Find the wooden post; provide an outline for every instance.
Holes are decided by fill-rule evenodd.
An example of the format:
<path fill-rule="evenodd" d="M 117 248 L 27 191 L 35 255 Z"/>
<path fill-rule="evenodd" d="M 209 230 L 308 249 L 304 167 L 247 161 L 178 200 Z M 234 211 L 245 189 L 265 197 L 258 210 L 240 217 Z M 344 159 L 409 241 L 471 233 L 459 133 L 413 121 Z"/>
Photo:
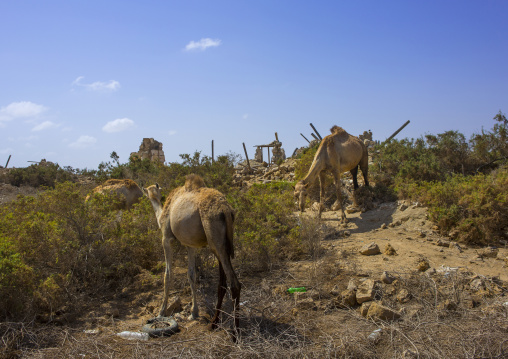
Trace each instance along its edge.
<path fill-rule="evenodd" d="M 248 157 L 247 151 L 246 148 L 245 143 L 243 143 L 243 146 L 247 162 L 247 163 L 249 170 L 250 172 L 251 170 L 250 163 Z"/>
<path fill-rule="evenodd" d="M 212 165 L 214 162 L 214 141 L 213 139 L 211 143 L 212 157 Z"/>
<path fill-rule="evenodd" d="M 279 141 L 277 132 L 275 132 L 275 135 L 276 141 Z"/>
<path fill-rule="evenodd" d="M 410 123 L 410 120 L 409 120 L 405 123 L 396 131 L 386 140 L 385 139 L 384 144 L 389 142 L 392 139 L 404 128 Z"/>
<path fill-rule="evenodd" d="M 301 132 L 300 134 L 309 144 L 310 142 Z"/>
<path fill-rule="evenodd" d="M 268 158 L 268 164 L 270 164 L 270 148 L 271 147 L 267 146 Z"/>
<path fill-rule="evenodd" d="M 315 140 L 319 141 L 319 140 L 314 133 L 311 133 L 312 137 L 313 136 Z"/>
<path fill-rule="evenodd" d="M 321 136 L 312 123 L 310 123 L 310 125 L 315 132 L 319 138 L 319 140 L 322 140 L 322 137 Z"/>
<path fill-rule="evenodd" d="M 6 169 L 9 163 L 11 158 L 11 155 L 9 155 L 7 162 L 5 166 Z"/>

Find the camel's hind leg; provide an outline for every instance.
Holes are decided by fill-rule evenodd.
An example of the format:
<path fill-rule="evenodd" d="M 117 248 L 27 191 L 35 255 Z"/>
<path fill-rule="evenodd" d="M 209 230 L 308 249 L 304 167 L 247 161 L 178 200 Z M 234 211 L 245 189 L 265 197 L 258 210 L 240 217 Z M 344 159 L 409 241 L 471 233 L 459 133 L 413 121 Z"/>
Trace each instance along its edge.
<path fill-rule="evenodd" d="M 347 223 L 348 221 L 345 214 L 343 206 L 342 193 L 341 187 L 340 172 L 336 170 L 332 171 L 335 183 L 336 188 L 337 202 L 341 211 L 341 218 L 342 222 Z"/>
<path fill-rule="evenodd" d="M 196 319 L 199 315 L 199 309 L 197 301 L 196 280 L 196 251 L 194 248 L 188 247 L 188 279 L 190 284 L 192 296 L 192 303 L 191 314 L 189 318 L 191 320 Z"/>
<path fill-rule="evenodd" d="M 203 225 L 209 246 L 217 257 L 228 281 L 230 286 L 232 298 L 234 302 L 234 316 L 235 326 L 238 330 L 239 324 L 239 319 L 237 311 L 239 307 L 241 286 L 232 266 L 231 259 L 231 254 L 228 250 L 227 237 L 226 233 L 225 222 L 223 218 L 212 220 L 203 220 Z M 222 302 L 223 294 L 221 294 L 223 289 L 219 288 L 218 299 L 216 310 L 216 315 L 213 320 L 217 320 Z M 224 279 L 221 278 L 219 285 L 221 288 L 221 283 Z M 226 287 L 222 284 L 222 288 Z"/>
<path fill-rule="evenodd" d="M 217 328 L 217 324 L 219 320 L 220 316 L 221 308 L 224 296 L 225 296 L 227 288 L 226 289 L 227 284 L 226 277 L 223 267 L 220 261 L 219 262 L 219 278 L 218 289 L 216 309 L 215 314 L 211 322 L 210 327 L 213 330 Z"/>
<path fill-rule="evenodd" d="M 326 186 L 325 183 L 325 173 L 326 172 L 322 171 L 319 173 L 320 191 L 320 200 L 318 214 L 318 218 L 321 218 L 321 215 L 324 208 L 324 202 Z"/>
<path fill-rule="evenodd" d="M 169 287 L 171 282 L 172 272 L 172 259 L 173 255 L 172 250 L 172 242 L 176 239 L 172 235 L 170 236 L 163 234 L 162 243 L 164 251 L 166 266 L 164 278 L 164 292 L 162 304 L 160 309 L 159 316 L 161 317 L 165 316 L 167 305 L 169 293 Z"/>
<path fill-rule="evenodd" d="M 360 162 L 359 166 L 362 171 L 363 176 L 364 180 L 364 185 L 367 187 L 369 187 L 368 174 L 368 154 L 365 154 L 362 158 Z"/>

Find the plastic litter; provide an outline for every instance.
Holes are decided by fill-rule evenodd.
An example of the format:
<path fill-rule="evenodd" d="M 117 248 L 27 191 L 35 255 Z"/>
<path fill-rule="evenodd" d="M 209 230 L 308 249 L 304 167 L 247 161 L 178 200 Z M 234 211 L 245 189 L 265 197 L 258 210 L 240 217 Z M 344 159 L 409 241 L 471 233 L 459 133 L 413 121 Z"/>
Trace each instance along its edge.
<path fill-rule="evenodd" d="M 382 329 L 376 329 L 368 336 L 368 340 L 369 340 L 375 343 L 376 342 L 379 340 L 381 335 Z"/>
<path fill-rule="evenodd" d="M 304 287 L 292 287 L 287 290 L 290 293 L 301 292 L 305 292 L 308 290 Z"/>
<path fill-rule="evenodd" d="M 149 338 L 149 334 L 147 333 L 138 332 L 126 331 L 122 331 L 124 332 L 117 333 L 117 336 L 129 340 L 148 340 Z"/>

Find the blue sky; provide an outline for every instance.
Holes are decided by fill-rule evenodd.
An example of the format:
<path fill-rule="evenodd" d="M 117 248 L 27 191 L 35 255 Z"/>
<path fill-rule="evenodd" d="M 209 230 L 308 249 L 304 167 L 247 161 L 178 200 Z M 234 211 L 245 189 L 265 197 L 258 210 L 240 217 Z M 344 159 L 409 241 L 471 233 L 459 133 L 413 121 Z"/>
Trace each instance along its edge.
<path fill-rule="evenodd" d="M 498 111 L 508 112 L 508 1 L 281 1 L 85 1 L 0 1 L 0 166 L 13 154 L 9 166 L 24 167 L 43 158 L 66 166 L 94 169 L 115 150 L 125 163 L 130 153 L 138 150 L 143 137 L 152 137 L 163 143 L 167 162 L 179 161 L 179 154 L 199 151 L 210 156 L 210 142 L 214 139 L 216 155 L 230 151 L 243 155 L 242 141 L 254 156 L 254 145 L 272 142 L 277 131 L 287 154 L 306 144 L 300 133 L 310 139 L 311 121 L 324 137 L 335 124 L 356 135 L 370 129 L 377 140 L 384 140 L 408 119 L 412 122 L 396 138 L 417 137 L 456 129 L 468 136 L 494 124 L 493 117 Z"/>

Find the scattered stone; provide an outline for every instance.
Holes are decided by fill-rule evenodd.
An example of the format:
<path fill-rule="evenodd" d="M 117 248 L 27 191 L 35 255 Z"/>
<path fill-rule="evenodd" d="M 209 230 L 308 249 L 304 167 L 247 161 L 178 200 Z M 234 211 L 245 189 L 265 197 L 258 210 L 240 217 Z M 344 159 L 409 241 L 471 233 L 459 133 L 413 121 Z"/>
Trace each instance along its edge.
<path fill-rule="evenodd" d="M 419 358 L 419 354 L 409 349 L 407 349 L 403 352 L 402 357 L 404 359 L 415 359 Z"/>
<path fill-rule="evenodd" d="M 457 309 L 457 305 L 456 303 L 448 299 L 443 302 L 439 303 L 438 308 L 440 310 L 453 311 Z"/>
<path fill-rule="evenodd" d="M 381 276 L 381 281 L 386 284 L 391 284 L 395 279 L 395 277 L 391 276 L 388 272 L 384 271 Z"/>
<path fill-rule="evenodd" d="M 165 315 L 168 316 L 170 316 L 174 314 L 182 311 L 182 307 L 181 300 L 179 296 L 176 296 L 173 301 L 168 304 Z"/>
<path fill-rule="evenodd" d="M 384 223 L 383 223 L 380 228 L 383 229 L 387 229 L 387 225 Z"/>
<path fill-rule="evenodd" d="M 406 303 L 411 300 L 411 295 L 407 289 L 401 289 L 397 295 L 397 300 L 401 303 Z"/>
<path fill-rule="evenodd" d="M 434 243 L 438 246 L 443 247 L 448 247 L 450 246 L 450 242 L 445 240 L 439 239 Z"/>
<path fill-rule="evenodd" d="M 316 310 L 318 309 L 316 304 L 313 299 L 309 297 L 310 298 L 305 298 L 297 301 L 296 307 L 300 310 Z"/>
<path fill-rule="evenodd" d="M 450 242 L 450 248 L 461 253 L 463 252 L 463 250 L 459 244 L 455 242 Z"/>
<path fill-rule="evenodd" d="M 485 258 L 496 258 L 499 252 L 499 249 L 495 247 L 488 247 L 483 249 L 477 254 Z"/>
<path fill-rule="evenodd" d="M 402 203 L 399 208 L 400 211 L 405 211 L 408 207 L 409 206 L 405 203 Z"/>
<path fill-rule="evenodd" d="M 341 294 L 341 305 L 347 307 L 352 307 L 356 306 L 357 303 L 356 298 L 356 290 L 346 289 Z"/>
<path fill-rule="evenodd" d="M 482 278 L 478 277 L 475 277 L 470 283 L 470 288 L 475 291 L 485 290 L 485 283 Z"/>
<path fill-rule="evenodd" d="M 423 258 L 419 258 L 418 262 L 417 263 L 417 267 L 418 271 L 424 272 L 431 267 L 427 259 Z"/>
<path fill-rule="evenodd" d="M 371 243 L 366 245 L 360 249 L 360 253 L 363 255 L 368 255 L 366 256 L 375 255 L 381 253 L 378 245 L 374 242 Z"/>
<path fill-rule="evenodd" d="M 366 317 L 370 306 L 373 303 L 371 301 L 362 303 L 360 309 L 360 314 L 364 317 Z"/>
<path fill-rule="evenodd" d="M 351 232 L 349 230 L 345 230 L 343 233 L 345 237 L 347 237 L 351 236 Z"/>
<path fill-rule="evenodd" d="M 376 281 L 375 281 L 371 279 L 368 279 L 364 281 L 364 282 L 360 284 L 356 292 L 356 300 L 358 304 L 361 304 L 368 301 L 372 301 L 374 299 L 375 295 L 375 287 Z"/>
<path fill-rule="evenodd" d="M 426 236 L 426 235 L 422 230 L 419 234 L 420 239 L 421 238 L 425 238 Z"/>
<path fill-rule="evenodd" d="M 368 310 L 367 315 L 368 318 L 384 320 L 388 321 L 392 321 L 400 318 L 400 314 L 395 311 L 391 309 L 381 305 L 376 302 L 373 302 L 370 306 Z"/>
<path fill-rule="evenodd" d="M 388 243 L 385 247 L 384 254 L 389 255 L 397 255 L 397 253 L 395 249 Z"/>

